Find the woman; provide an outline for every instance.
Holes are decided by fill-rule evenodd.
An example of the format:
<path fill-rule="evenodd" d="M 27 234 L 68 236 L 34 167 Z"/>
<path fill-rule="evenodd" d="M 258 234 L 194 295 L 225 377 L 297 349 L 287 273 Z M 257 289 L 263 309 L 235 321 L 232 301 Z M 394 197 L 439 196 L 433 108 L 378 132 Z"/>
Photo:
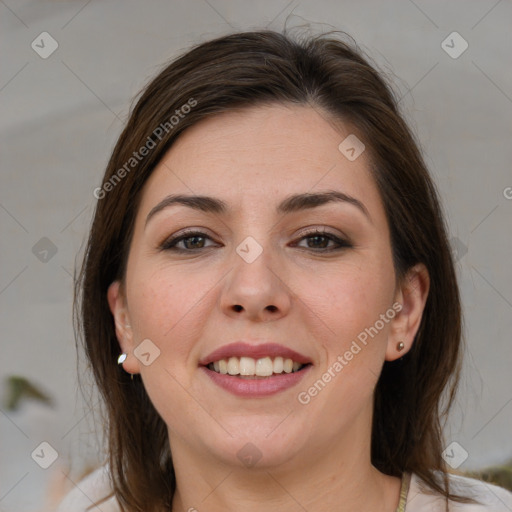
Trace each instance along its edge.
<path fill-rule="evenodd" d="M 77 487 L 62 505 L 62 510 L 83 510 L 98 501 L 102 510 L 187 511 L 265 510 L 350 511 L 511 510 L 512 495 L 503 489 L 447 473 L 440 423 L 453 398 L 460 366 L 461 307 L 454 268 L 438 197 L 415 141 L 400 114 L 390 88 L 357 48 L 332 35 L 296 40 L 271 31 L 232 34 L 199 45 L 170 64 L 144 89 L 114 150 L 101 185 L 94 193 L 98 201 L 77 291 L 77 314 L 87 354 L 107 410 L 108 464 Z"/>

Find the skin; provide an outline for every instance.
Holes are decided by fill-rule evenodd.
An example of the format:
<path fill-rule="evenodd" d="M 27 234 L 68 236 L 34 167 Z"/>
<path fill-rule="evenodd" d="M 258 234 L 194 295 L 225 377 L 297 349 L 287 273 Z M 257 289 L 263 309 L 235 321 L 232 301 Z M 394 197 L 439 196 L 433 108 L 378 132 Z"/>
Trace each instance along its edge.
<path fill-rule="evenodd" d="M 420 323 L 429 288 L 428 273 L 423 265 L 414 266 L 402 282 L 397 282 L 391 252 L 389 229 L 379 193 L 368 169 L 367 151 L 351 163 L 337 148 L 351 132 L 349 127 L 334 127 L 319 110 L 303 106 L 273 105 L 220 114 L 191 127 L 177 140 L 146 183 L 137 215 L 124 283 L 113 282 L 107 294 L 122 352 L 129 354 L 123 366 L 129 373 L 140 373 L 150 398 L 167 425 L 177 481 L 173 510 L 261 510 L 265 508 L 280 511 L 371 510 L 394 511 L 399 501 L 400 479 L 384 475 L 371 465 L 370 448 L 373 391 L 384 361 L 399 358 L 409 350 Z M 220 346 L 238 340 L 271 340 L 311 357 L 313 367 L 297 386 L 266 398 L 238 398 L 214 384 L 198 367 L 198 361 Z M 297 393 L 308 390 L 365 329 L 376 322 L 396 302 L 404 308 L 306 405 L 298 402 Z M 276 205 L 291 194 L 338 190 L 363 202 L 369 216 L 350 203 L 332 203 L 284 215 L 275 213 Z M 155 213 L 145 227 L 147 214 L 168 194 L 203 194 L 224 200 L 231 210 L 227 215 L 200 212 L 179 204 Z M 186 228 L 197 228 L 211 238 L 189 241 L 178 245 L 189 253 L 158 250 L 162 241 Z M 337 246 L 326 239 L 305 238 L 304 229 L 317 227 L 350 241 L 351 247 L 325 253 L 321 248 Z M 255 262 L 246 263 L 234 249 L 249 235 L 264 249 Z M 143 339 L 151 339 L 161 354 L 147 367 L 132 354 Z M 242 464 L 236 453 L 250 441 L 261 457 L 250 469 Z M 401 352 L 396 349 L 400 340 L 405 346 Z"/>

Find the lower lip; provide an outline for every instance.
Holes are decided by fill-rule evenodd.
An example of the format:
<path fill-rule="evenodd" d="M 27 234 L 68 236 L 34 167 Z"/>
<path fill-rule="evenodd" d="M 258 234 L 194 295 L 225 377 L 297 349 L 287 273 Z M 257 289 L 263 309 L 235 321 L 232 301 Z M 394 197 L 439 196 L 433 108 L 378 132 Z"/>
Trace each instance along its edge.
<path fill-rule="evenodd" d="M 250 379 L 218 373 L 204 366 L 200 367 L 213 382 L 221 387 L 235 395 L 243 397 L 263 397 L 272 395 L 288 389 L 295 385 L 310 371 L 311 364 L 299 371 L 295 372 L 289 374 L 285 373 L 268 377 L 263 379 Z"/>

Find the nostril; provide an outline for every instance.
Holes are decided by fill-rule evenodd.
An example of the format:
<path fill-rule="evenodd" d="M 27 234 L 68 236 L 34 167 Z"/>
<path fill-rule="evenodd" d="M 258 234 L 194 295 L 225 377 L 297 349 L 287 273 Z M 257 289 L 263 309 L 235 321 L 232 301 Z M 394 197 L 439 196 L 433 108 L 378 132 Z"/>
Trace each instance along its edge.
<path fill-rule="evenodd" d="M 244 309 L 243 308 L 241 305 L 236 305 L 232 307 L 234 308 L 234 310 L 238 312 L 239 312 Z"/>
<path fill-rule="evenodd" d="M 277 310 L 277 307 L 273 305 L 269 305 L 271 306 L 267 306 L 267 308 L 268 310 L 273 312 Z"/>

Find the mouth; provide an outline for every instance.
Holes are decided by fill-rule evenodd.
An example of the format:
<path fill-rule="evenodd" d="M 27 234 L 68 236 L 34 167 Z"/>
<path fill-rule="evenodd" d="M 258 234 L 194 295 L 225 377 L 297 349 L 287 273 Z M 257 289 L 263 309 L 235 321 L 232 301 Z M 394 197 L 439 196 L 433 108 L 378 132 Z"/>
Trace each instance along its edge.
<path fill-rule="evenodd" d="M 213 362 L 207 365 L 208 369 L 222 375 L 236 376 L 243 379 L 259 379 L 271 377 L 276 375 L 296 373 L 302 370 L 306 365 L 292 359 L 279 356 L 273 358 L 269 356 L 256 359 L 247 356 L 237 357 L 232 356 L 228 359 L 221 359 Z"/>
<path fill-rule="evenodd" d="M 283 346 L 271 343 L 252 345 L 242 342 L 238 342 L 219 348 L 200 361 L 199 366 L 213 382 L 222 388 L 238 396 L 249 397 L 261 397 L 277 393 L 293 386 L 299 382 L 312 366 L 311 360 L 307 357 Z"/>

